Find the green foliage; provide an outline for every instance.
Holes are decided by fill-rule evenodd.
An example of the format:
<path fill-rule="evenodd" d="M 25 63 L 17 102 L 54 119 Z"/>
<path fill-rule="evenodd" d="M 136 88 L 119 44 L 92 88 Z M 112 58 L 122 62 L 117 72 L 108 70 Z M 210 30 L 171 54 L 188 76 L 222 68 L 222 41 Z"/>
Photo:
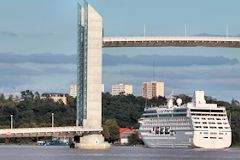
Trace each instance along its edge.
<path fill-rule="evenodd" d="M 142 140 L 139 138 L 137 134 L 131 134 L 128 138 L 128 145 L 132 146 L 135 145 L 143 144 Z"/>
<path fill-rule="evenodd" d="M 231 105 L 227 107 L 228 115 L 229 118 L 231 122 L 232 136 L 232 141 L 234 145 L 240 145 L 240 106 L 238 101 L 234 100 L 231 103 Z"/>
<path fill-rule="evenodd" d="M 15 101 L 12 99 L 5 99 L 4 96 L 0 97 L 0 127 L 2 126 L 5 128 L 10 126 L 10 115 L 13 115 L 14 123 L 14 128 L 35 127 L 47 127 L 51 126 L 51 114 L 54 113 L 55 117 L 55 126 L 70 126 L 75 125 L 76 113 L 76 98 L 69 98 L 70 102 L 66 105 L 62 104 L 64 103 L 55 102 L 51 99 L 40 99 L 40 94 L 37 92 L 33 93 L 31 90 L 21 91 L 21 96 L 22 100 Z"/>
<path fill-rule="evenodd" d="M 103 95 L 103 99 L 102 103 L 103 107 L 103 118 L 104 120 L 109 119 L 116 119 L 117 122 L 122 129 L 123 127 L 130 128 L 138 128 L 138 120 L 141 116 L 144 110 L 144 109 L 146 102 L 148 106 L 158 106 L 162 105 L 166 103 L 166 99 L 164 97 L 160 97 L 154 98 L 150 100 L 146 100 L 142 97 L 138 97 L 131 95 L 126 95 L 128 96 L 122 95 L 112 96 L 112 95 L 108 93 L 104 93 Z"/>
<path fill-rule="evenodd" d="M 115 119 L 107 119 L 104 123 L 104 128 L 103 135 L 104 135 L 106 140 L 108 140 L 108 141 L 113 143 L 115 141 L 119 139 L 119 127 Z"/>

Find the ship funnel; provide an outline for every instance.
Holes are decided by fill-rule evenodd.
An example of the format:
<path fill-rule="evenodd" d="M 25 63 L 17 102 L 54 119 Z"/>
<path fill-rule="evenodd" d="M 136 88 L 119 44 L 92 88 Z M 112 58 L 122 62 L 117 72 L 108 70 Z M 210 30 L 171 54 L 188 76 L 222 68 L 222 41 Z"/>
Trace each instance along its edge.
<path fill-rule="evenodd" d="M 206 101 L 204 95 L 204 91 L 198 91 L 200 90 L 194 92 L 193 100 L 193 103 L 198 104 L 206 104 Z"/>

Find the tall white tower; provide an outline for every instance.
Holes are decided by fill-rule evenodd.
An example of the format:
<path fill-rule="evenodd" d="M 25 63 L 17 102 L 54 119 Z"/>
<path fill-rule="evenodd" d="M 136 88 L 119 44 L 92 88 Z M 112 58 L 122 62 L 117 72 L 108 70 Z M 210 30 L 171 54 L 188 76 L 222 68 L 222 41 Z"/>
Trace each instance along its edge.
<path fill-rule="evenodd" d="M 83 137 L 80 137 L 80 144 L 77 145 L 77 147 L 87 149 L 94 149 L 105 148 L 109 147 L 110 144 L 104 143 L 104 139 L 100 132 L 102 131 L 102 45 L 103 25 L 103 21 L 101 16 L 92 6 L 85 2 L 83 6 L 79 5 L 78 28 L 78 69 L 77 86 L 78 90 L 77 97 L 77 116 L 76 125 L 81 126 L 87 129 L 94 129 L 98 132 L 92 132 L 85 133 Z"/>

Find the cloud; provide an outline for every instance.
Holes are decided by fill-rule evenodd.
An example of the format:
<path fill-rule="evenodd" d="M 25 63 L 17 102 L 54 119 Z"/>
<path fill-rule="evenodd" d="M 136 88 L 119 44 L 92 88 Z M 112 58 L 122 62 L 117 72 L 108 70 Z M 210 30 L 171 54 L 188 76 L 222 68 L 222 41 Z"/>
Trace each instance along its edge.
<path fill-rule="evenodd" d="M 124 55 L 120 56 L 116 55 L 112 55 L 104 54 L 103 59 L 103 64 L 107 66 L 124 65 L 130 64 L 133 65 L 152 66 L 155 64 L 155 66 L 160 66 L 164 67 L 173 66 L 189 66 L 198 65 L 202 66 L 203 65 L 232 65 L 237 64 L 240 62 L 236 59 L 231 59 L 223 57 L 215 57 L 195 56 L 170 56 L 164 55 L 166 56 L 154 55 L 142 55 L 138 56 L 130 57 Z"/>
<path fill-rule="evenodd" d="M 13 32 L 7 31 L 0 31 L 0 37 L 17 37 L 17 34 Z"/>
<path fill-rule="evenodd" d="M 117 55 L 103 54 L 103 65 L 106 66 L 129 65 L 154 66 L 153 65 L 154 62 L 155 66 L 169 67 L 167 66 L 189 66 L 198 65 L 200 66 L 209 65 L 213 66 L 218 65 L 232 65 L 240 63 L 237 59 L 233 59 L 222 57 L 218 57 L 196 56 L 185 56 L 177 55 L 179 56 L 174 56 L 162 55 L 164 56 L 156 55 L 140 55 L 132 57 L 129 57 L 125 55 L 120 55 L 122 56 Z M 0 53 L 0 63 L 15 64 L 25 63 L 48 64 L 53 64 L 51 65 L 60 64 L 76 64 L 77 62 L 77 56 L 75 55 L 57 54 L 48 53 L 32 54 L 25 55 L 12 53 Z"/>
<path fill-rule="evenodd" d="M 235 65 L 237 66 L 219 66 L 207 67 L 209 66 L 203 67 L 199 66 L 185 67 L 156 67 L 155 70 L 155 76 L 160 78 L 173 79 L 193 79 L 209 79 L 213 78 L 217 79 L 230 78 L 240 78 L 240 65 Z M 150 79 L 153 78 L 153 68 L 151 67 L 141 67 L 143 66 L 136 67 L 132 65 L 127 65 L 129 66 L 121 67 L 122 68 L 116 67 L 110 69 L 106 67 L 104 69 L 104 73 L 109 74 L 113 74 L 126 75 L 138 78 L 150 77 Z"/>
<path fill-rule="evenodd" d="M 75 68 L 69 68 L 58 66 L 51 67 L 47 66 L 28 66 L 20 65 L 4 64 L 0 64 L 0 73 L 1 77 L 4 76 L 12 77 L 27 76 L 29 77 L 46 75 L 59 74 L 65 75 L 68 74 L 72 74 L 76 73 L 76 72 Z"/>
<path fill-rule="evenodd" d="M 56 91 L 63 91 L 63 87 L 65 90 L 68 88 L 68 84 L 70 84 L 70 82 L 74 81 L 76 76 L 76 67 L 73 66 L 75 65 L 65 65 L 63 66 L 55 64 L 54 66 L 50 65 L 44 65 L 46 64 L 41 65 L 33 64 L 0 64 L 0 76 L 1 74 L 0 83 L 0 93 L 13 94 L 17 94 L 21 91 L 27 89 L 35 90 L 39 91 L 44 92 L 51 90 Z"/>
<path fill-rule="evenodd" d="M 76 63 L 76 55 L 55 54 L 49 53 L 34 54 L 24 55 L 12 53 L 0 53 L 0 63 L 8 63 L 12 64 L 21 63 L 31 63 L 48 64 L 72 64 Z"/>
<path fill-rule="evenodd" d="M 7 76 L 1 76 L 0 83 L 0 90 L 4 89 L 2 88 L 14 89 L 20 86 L 25 85 L 29 85 L 33 84 L 33 81 L 30 79 L 26 77 L 20 76 L 15 77 L 15 78 Z"/>

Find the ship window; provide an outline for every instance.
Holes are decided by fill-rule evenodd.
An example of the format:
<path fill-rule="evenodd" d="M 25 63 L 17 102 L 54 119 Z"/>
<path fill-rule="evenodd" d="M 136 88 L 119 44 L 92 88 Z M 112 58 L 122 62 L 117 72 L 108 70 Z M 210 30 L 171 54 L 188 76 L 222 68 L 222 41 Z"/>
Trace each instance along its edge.
<path fill-rule="evenodd" d="M 223 133 L 219 133 L 219 135 L 223 135 Z"/>
<path fill-rule="evenodd" d="M 223 127 L 218 127 L 219 129 L 223 129 Z"/>
<path fill-rule="evenodd" d="M 196 124 L 200 124 L 200 122 L 193 122 Z"/>
<path fill-rule="evenodd" d="M 201 126 L 195 126 L 195 128 L 201 128 Z"/>
<path fill-rule="evenodd" d="M 216 135 L 218 133 L 214 132 L 209 133 L 212 135 Z"/>
<path fill-rule="evenodd" d="M 157 113 L 157 111 L 155 110 L 147 110 L 149 111 L 144 111 L 144 113 Z"/>
<path fill-rule="evenodd" d="M 202 137 L 205 138 L 209 138 L 207 137 Z"/>
<path fill-rule="evenodd" d="M 208 118 L 208 120 L 214 120 L 214 118 Z"/>
<path fill-rule="evenodd" d="M 222 120 L 220 118 L 216 118 L 216 120 Z"/>
<path fill-rule="evenodd" d="M 202 120 L 206 120 L 206 118 L 202 118 Z"/>
<path fill-rule="evenodd" d="M 230 129 L 230 127 L 225 127 L 225 129 Z"/>
<path fill-rule="evenodd" d="M 219 137 L 219 139 L 223 139 L 223 137 Z"/>
<path fill-rule="evenodd" d="M 216 137 L 210 137 L 210 139 L 216 139 Z"/>
<path fill-rule="evenodd" d="M 216 129 L 216 127 L 211 126 L 210 128 L 212 129 Z"/>
<path fill-rule="evenodd" d="M 145 118 L 156 117 L 158 116 L 156 115 L 144 115 Z"/>
<path fill-rule="evenodd" d="M 207 122 L 202 122 L 203 124 L 207 124 Z"/>
<path fill-rule="evenodd" d="M 192 112 L 223 112 L 223 110 L 209 110 L 195 109 L 191 109 Z"/>
<path fill-rule="evenodd" d="M 215 122 L 209 122 L 209 124 L 215 124 Z"/>
<path fill-rule="evenodd" d="M 216 123 L 221 125 L 223 123 L 220 122 Z"/>
<path fill-rule="evenodd" d="M 207 126 L 203 126 L 203 128 L 209 128 Z"/>

